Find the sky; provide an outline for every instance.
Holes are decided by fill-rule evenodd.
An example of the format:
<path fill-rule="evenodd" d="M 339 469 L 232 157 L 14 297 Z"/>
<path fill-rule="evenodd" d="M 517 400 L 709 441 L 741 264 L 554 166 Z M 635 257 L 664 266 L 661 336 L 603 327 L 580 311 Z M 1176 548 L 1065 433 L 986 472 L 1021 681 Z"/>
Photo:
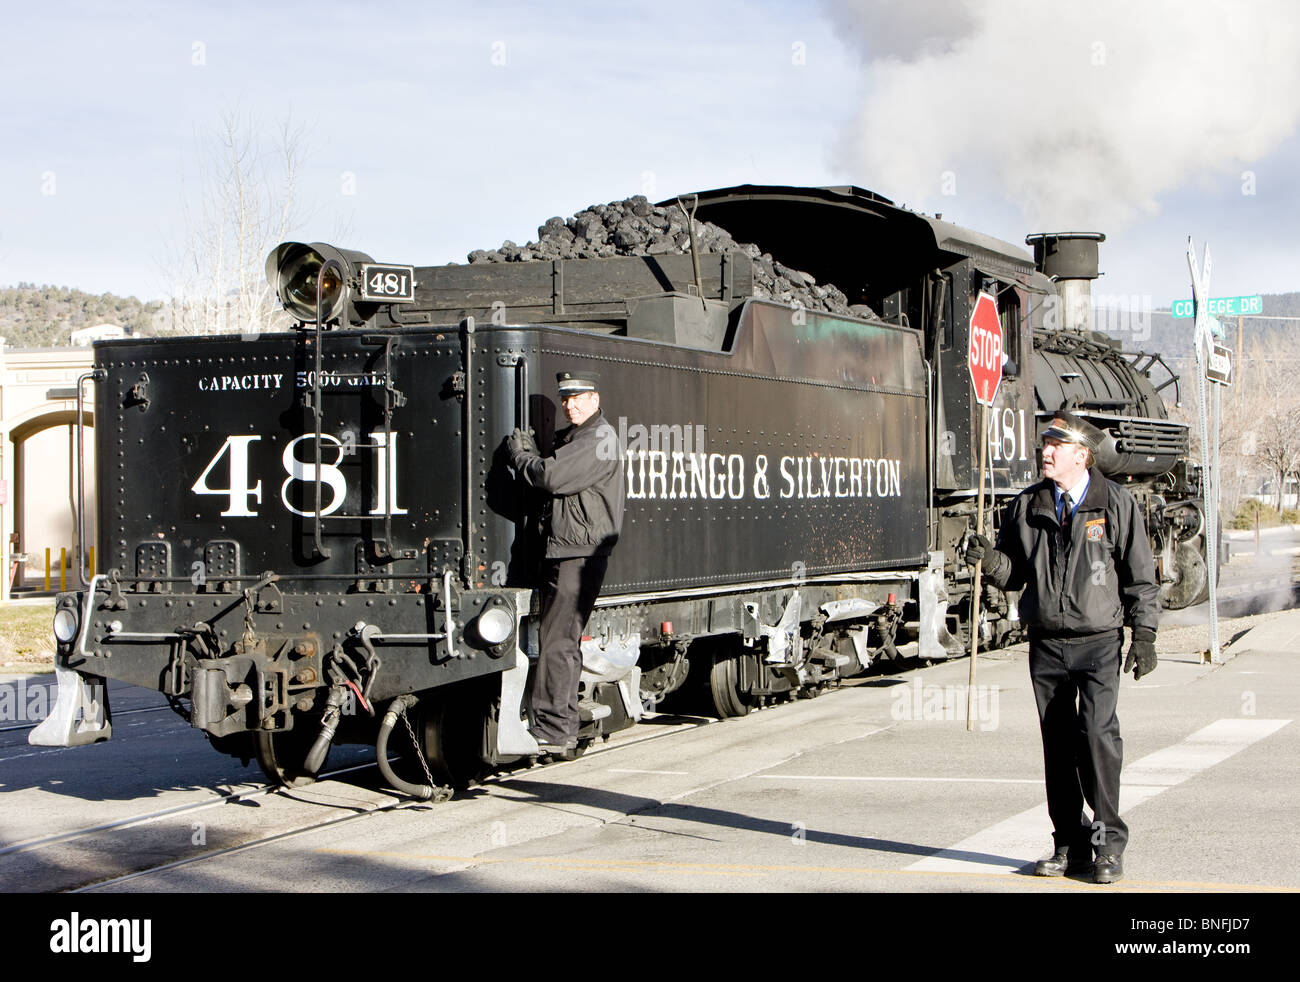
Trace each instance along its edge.
<path fill-rule="evenodd" d="M 386 261 L 422 265 L 464 260 L 467 251 L 536 238 L 537 225 L 597 203 L 643 193 L 652 199 L 743 183 L 858 186 L 1016 244 L 1039 231 L 1103 231 L 1099 293 L 1150 297 L 1157 307 L 1190 294 L 1186 240 L 1213 249 L 1212 296 L 1300 291 L 1300 47 L 1300 8 L 1285 2 L 1057 3 L 1044 0 L 958 0 L 777 2 L 536 3 L 78 3 L 6 4 L 0 180 L 0 287 L 28 281 L 156 300 L 185 278 L 186 245 L 199 226 L 224 120 L 233 120 L 254 176 L 248 195 L 276 197 L 284 181 L 275 153 L 287 126 L 299 161 L 286 239 L 330 241 Z"/>

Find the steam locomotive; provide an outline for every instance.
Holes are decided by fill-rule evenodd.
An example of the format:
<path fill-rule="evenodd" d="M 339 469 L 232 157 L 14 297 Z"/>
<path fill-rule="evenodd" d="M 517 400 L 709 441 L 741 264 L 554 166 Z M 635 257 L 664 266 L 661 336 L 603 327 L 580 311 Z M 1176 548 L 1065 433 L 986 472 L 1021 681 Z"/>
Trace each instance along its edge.
<path fill-rule="evenodd" d="M 1050 412 L 1067 405 L 1108 434 L 1098 465 L 1140 497 L 1169 607 L 1195 602 L 1207 590 L 1199 473 L 1187 463 L 1188 427 L 1168 419 L 1161 393 L 1178 382 L 1157 355 L 1130 353 L 1088 328 L 1088 292 L 1101 235 L 1031 235 L 1034 254 L 856 189 L 741 186 L 698 194 L 696 215 L 843 292 L 870 316 L 825 313 L 756 296 L 755 257 L 740 251 L 421 267 L 392 265 L 324 244 L 284 243 L 268 258 L 268 274 L 299 328 L 282 334 L 98 342 L 92 371 L 99 552 L 107 569 L 56 601 L 58 704 L 31 742 L 75 746 L 111 736 L 106 678 L 158 689 L 220 751 L 251 761 L 285 785 L 312 779 L 333 742 L 373 742 L 389 782 L 427 798 L 539 753 L 526 722 L 530 666 L 537 654 L 538 503 L 511 470 L 502 440 L 515 426 L 533 429 L 545 454 L 557 429 L 556 370 L 599 370 L 605 414 L 617 433 L 627 498 L 625 526 L 583 640 L 581 746 L 630 725 L 671 698 L 694 697 L 720 718 L 823 689 L 886 658 L 944 659 L 964 654 L 972 630 L 993 647 L 1019 637 L 1015 597 L 986 584 L 979 604 L 958 550 L 975 523 L 980 441 L 986 441 L 988 486 L 1003 501 L 1037 479 L 1037 434 Z M 981 293 L 995 296 L 1004 340 L 1003 381 L 983 432 L 966 363 L 972 308 Z"/>

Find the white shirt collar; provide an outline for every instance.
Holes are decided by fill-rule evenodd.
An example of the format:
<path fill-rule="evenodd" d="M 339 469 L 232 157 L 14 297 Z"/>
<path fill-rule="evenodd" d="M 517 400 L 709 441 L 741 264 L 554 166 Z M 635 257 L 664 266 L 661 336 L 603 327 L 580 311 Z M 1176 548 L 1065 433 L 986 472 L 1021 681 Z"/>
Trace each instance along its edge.
<path fill-rule="evenodd" d="M 1074 487 L 1067 489 L 1074 509 L 1076 511 L 1090 483 L 1090 474 L 1086 469 L 1081 479 Z M 1053 487 L 1055 505 L 1059 514 L 1063 492 L 1054 482 Z"/>

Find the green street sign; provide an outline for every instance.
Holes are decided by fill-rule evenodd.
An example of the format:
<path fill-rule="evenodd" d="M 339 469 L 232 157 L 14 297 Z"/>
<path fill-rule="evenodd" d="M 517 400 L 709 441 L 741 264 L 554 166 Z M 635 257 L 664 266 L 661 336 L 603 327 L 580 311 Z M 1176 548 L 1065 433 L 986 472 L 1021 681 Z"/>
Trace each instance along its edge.
<path fill-rule="evenodd" d="M 1211 298 L 1207 303 L 1209 314 L 1217 317 L 1232 316 L 1248 316 L 1252 314 L 1262 314 L 1262 297 L 1257 295 L 1222 298 Z M 1194 315 L 1193 300 L 1178 300 L 1171 305 L 1171 313 L 1174 318 L 1192 318 Z"/>

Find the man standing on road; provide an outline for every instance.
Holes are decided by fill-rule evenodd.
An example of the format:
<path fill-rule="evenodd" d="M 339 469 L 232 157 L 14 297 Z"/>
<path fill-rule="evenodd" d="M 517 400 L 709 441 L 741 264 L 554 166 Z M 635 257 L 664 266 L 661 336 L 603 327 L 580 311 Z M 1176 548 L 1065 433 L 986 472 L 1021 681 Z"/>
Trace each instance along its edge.
<path fill-rule="evenodd" d="M 512 464 L 525 482 L 552 495 L 543 518 L 546 546 L 541 579 L 540 655 L 535 670 L 531 700 L 532 718 L 530 729 L 542 752 L 563 755 L 576 748 L 579 726 L 578 693 L 582 662 L 580 647 L 582 632 L 596 602 L 612 550 L 620 534 L 624 508 L 623 474 L 616 436 L 601 411 L 597 372 L 567 370 L 556 375 L 562 407 L 571 425 L 557 433 L 553 456 L 542 458 L 531 435 L 516 428 L 507 441 Z"/>
<path fill-rule="evenodd" d="M 971 535 L 965 559 L 972 566 L 982 559 L 988 579 L 1003 589 L 1021 590 L 1019 616 L 1030 632 L 1029 664 L 1043 741 L 1048 808 L 1054 827 L 1054 854 L 1036 864 L 1035 875 L 1056 876 L 1092 869 L 1093 883 L 1110 883 L 1120 879 L 1128 831 L 1118 812 L 1122 747 L 1116 711 L 1124 624 L 1131 626 L 1132 642 L 1122 668 L 1140 678 L 1155 669 L 1159 586 L 1140 508 L 1133 495 L 1092 467 L 1104 434 L 1070 412 L 1060 411 L 1042 435 L 1043 481 L 1025 490 L 1007 507 L 995 547 L 982 534 Z M 1085 799 L 1093 812 L 1091 825 L 1082 809 Z"/>

